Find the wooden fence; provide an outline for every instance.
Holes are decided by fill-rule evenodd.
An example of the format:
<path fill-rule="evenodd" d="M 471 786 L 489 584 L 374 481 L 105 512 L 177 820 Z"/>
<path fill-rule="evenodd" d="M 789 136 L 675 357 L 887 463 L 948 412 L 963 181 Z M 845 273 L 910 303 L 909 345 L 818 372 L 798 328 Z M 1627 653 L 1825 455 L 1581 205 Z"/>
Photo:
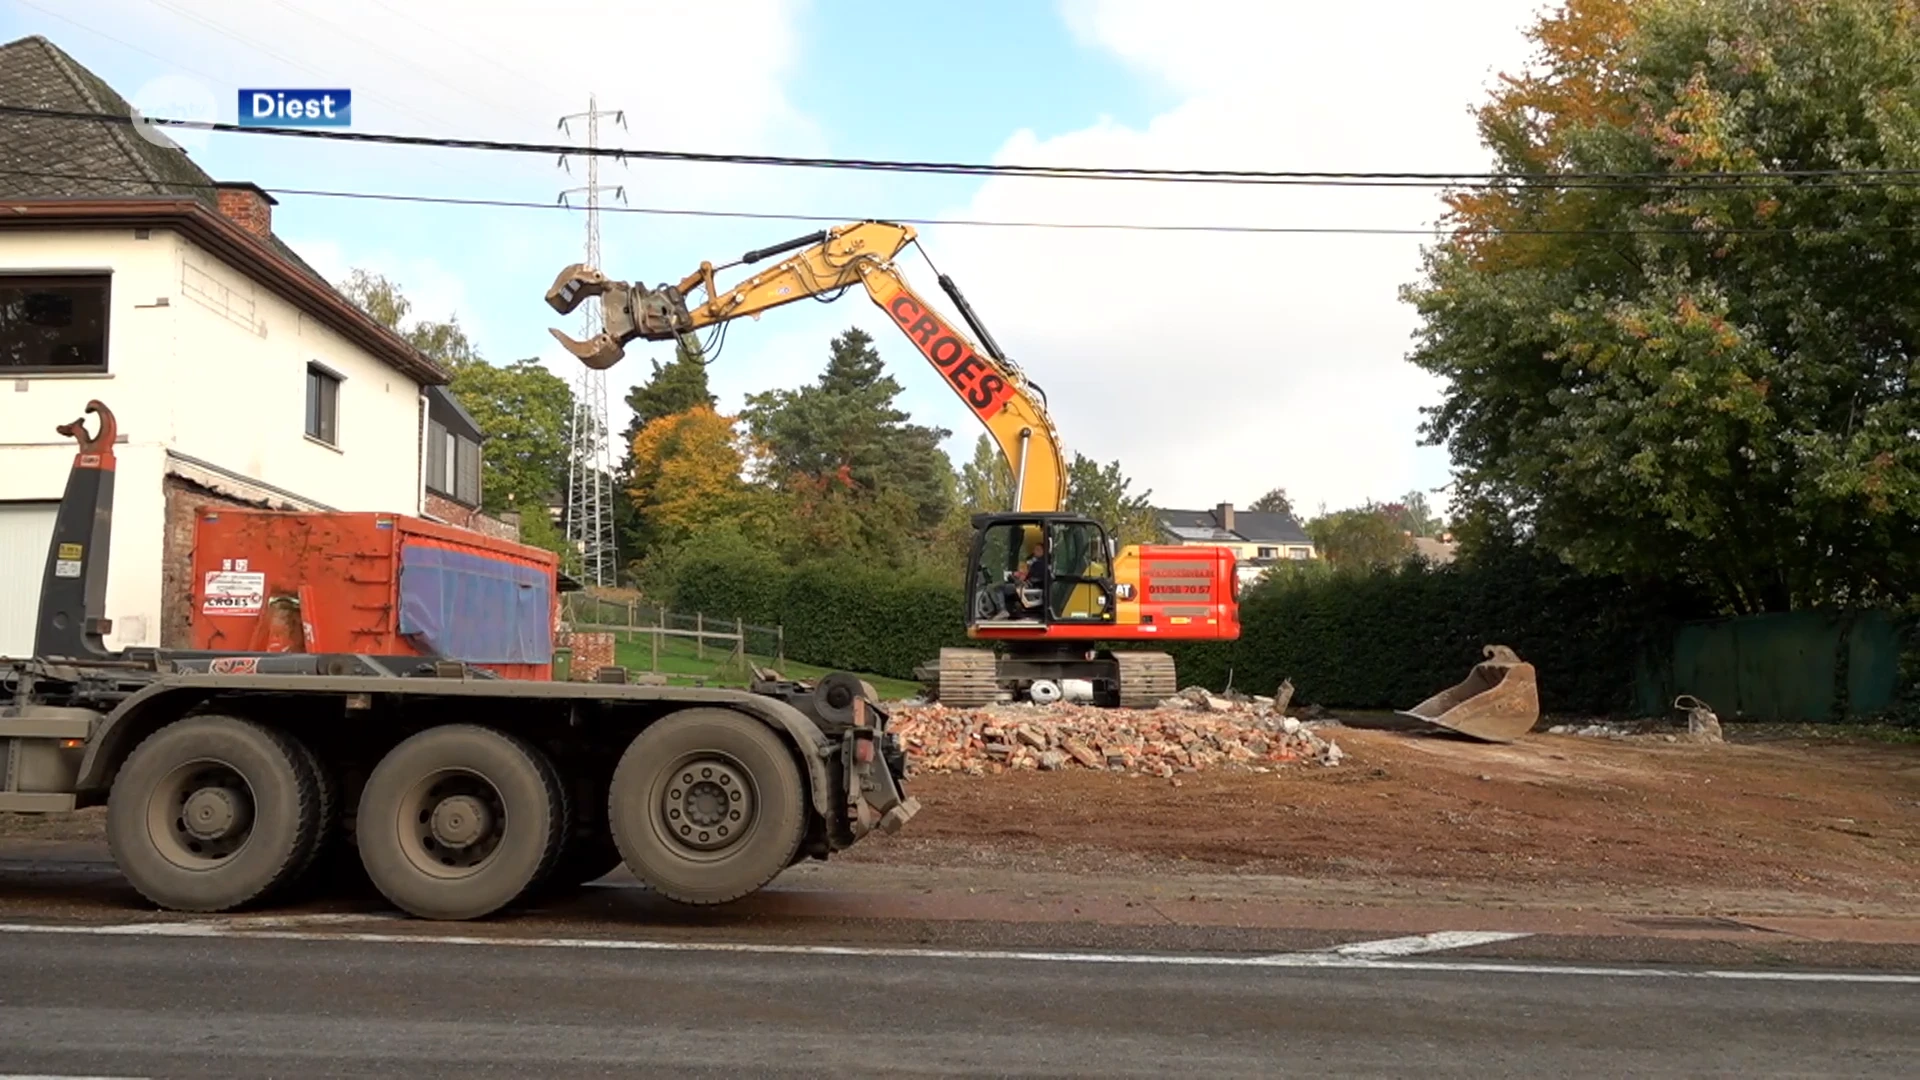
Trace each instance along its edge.
<path fill-rule="evenodd" d="M 744 669 L 750 657 L 771 659 L 776 667 L 785 662 L 784 627 L 747 624 L 740 619 L 726 620 L 710 619 L 702 613 L 679 613 L 633 600 L 619 602 L 577 593 L 569 595 L 562 614 L 569 632 L 624 635 L 628 642 L 645 635 L 649 644 L 649 671 L 660 672 L 663 642 L 670 640 L 692 641 L 696 660 L 713 660 L 723 665 L 735 664 Z"/>

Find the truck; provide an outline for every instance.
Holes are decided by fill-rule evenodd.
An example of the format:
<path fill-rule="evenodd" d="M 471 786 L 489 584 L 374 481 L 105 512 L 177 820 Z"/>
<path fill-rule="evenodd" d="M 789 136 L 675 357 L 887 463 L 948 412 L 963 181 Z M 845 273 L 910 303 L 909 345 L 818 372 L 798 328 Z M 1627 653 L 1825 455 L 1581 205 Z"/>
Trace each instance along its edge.
<path fill-rule="evenodd" d="M 356 864 L 391 905 L 419 919 L 476 920 L 528 899 L 593 882 L 623 864 L 644 885 L 683 905 L 718 905 L 749 895 L 804 858 L 824 859 L 877 831 L 896 832 L 920 811 L 905 789 L 906 757 L 872 686 L 844 671 L 803 683 L 762 671 L 746 689 L 626 685 L 615 668 L 594 682 L 513 679 L 444 655 L 108 648 L 104 605 L 111 534 L 116 422 L 106 405 L 92 400 L 93 435 L 84 416 L 55 429 L 78 444 L 49 545 L 32 657 L 0 660 L 0 811 L 48 814 L 104 806 L 106 837 L 115 865 L 141 895 L 164 910 L 213 913 L 268 906 L 326 887 L 325 875 Z"/>

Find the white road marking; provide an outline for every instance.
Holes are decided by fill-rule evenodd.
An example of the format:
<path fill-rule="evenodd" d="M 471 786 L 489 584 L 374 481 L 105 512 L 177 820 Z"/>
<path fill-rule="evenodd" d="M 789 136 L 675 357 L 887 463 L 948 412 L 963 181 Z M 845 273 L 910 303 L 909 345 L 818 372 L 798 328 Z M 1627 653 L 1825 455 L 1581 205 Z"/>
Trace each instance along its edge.
<path fill-rule="evenodd" d="M 230 937 L 234 939 L 509 948 L 568 949 L 676 953 L 713 953 L 933 960 L 990 960 L 1069 964 L 1244 968 L 1304 968 L 1365 971 L 1399 971 L 1733 981 L 1920 985 L 1920 974 L 1718 970 L 1618 967 L 1487 961 L 1376 959 L 1322 951 L 1243 956 L 936 949 L 876 946 L 799 945 L 626 939 L 481 937 L 458 935 L 234 929 L 211 920 L 205 923 L 151 923 L 144 934 L 156 937 Z M 130 932 L 126 924 L 98 925 L 0 923 L 0 934 L 119 935 Z"/>
<path fill-rule="evenodd" d="M 1468 931 L 1442 931 L 1434 933 L 1358 942 L 1316 950 L 1325 953 L 1336 953 L 1341 956 L 1376 959 L 1404 956 L 1520 939 L 1533 936 L 1527 933 Z"/>

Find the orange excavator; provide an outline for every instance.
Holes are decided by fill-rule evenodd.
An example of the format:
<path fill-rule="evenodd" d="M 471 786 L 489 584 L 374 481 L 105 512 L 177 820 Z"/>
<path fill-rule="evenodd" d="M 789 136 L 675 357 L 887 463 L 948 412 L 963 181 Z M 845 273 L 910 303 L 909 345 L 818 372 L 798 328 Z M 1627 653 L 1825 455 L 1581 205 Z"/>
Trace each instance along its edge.
<path fill-rule="evenodd" d="M 862 220 L 745 253 L 737 262 L 719 268 L 708 262 L 679 282 L 652 287 L 611 281 L 594 268 L 575 263 L 561 272 L 545 297 L 553 310 L 566 315 L 591 298 L 600 299 L 604 330 L 585 343 L 551 330 L 567 351 L 595 370 L 616 364 L 630 340 L 683 340 L 695 331 L 808 298 L 831 299 L 858 283 L 985 426 L 1004 456 L 1015 480 L 1011 507 L 974 516 L 967 576 L 967 635 L 986 648 L 942 649 L 937 662 L 918 671 L 944 704 L 971 708 L 1007 698 L 1045 703 L 1062 699 L 1129 708 L 1152 707 L 1178 690 L 1175 663 L 1167 653 L 1137 646 L 1153 642 L 1237 639 L 1239 632 L 1237 563 L 1228 548 L 1175 545 L 1116 545 L 1100 521 L 1061 510 L 1068 491 L 1064 457 L 1042 393 L 999 348 L 948 275 L 937 275 L 941 286 L 980 344 L 955 329 L 906 283 L 894 260 L 917 239 L 911 226 Z M 720 286 L 716 273 L 783 254 L 789 257 L 730 287 Z"/>

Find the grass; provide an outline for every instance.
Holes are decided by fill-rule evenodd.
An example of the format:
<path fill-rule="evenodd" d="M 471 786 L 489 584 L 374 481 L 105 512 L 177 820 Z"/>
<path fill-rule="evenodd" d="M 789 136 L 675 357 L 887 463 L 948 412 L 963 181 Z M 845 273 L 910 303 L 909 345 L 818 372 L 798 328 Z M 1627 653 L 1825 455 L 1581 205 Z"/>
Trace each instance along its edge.
<path fill-rule="evenodd" d="M 657 671 L 668 677 L 669 685 L 691 686 L 696 685 L 745 688 L 751 677 L 750 664 L 777 669 L 789 679 L 814 680 L 828 673 L 828 669 L 789 660 L 779 664 L 769 657 L 749 657 L 749 665 L 733 661 L 726 642 L 710 642 L 702 652 L 691 639 L 663 635 L 659 646 Z M 616 664 L 637 673 L 655 672 L 655 656 L 651 636 L 644 633 L 627 634 L 615 631 Z M 919 684 L 876 675 L 856 673 L 872 685 L 884 700 L 893 701 L 917 696 L 922 690 Z"/>

